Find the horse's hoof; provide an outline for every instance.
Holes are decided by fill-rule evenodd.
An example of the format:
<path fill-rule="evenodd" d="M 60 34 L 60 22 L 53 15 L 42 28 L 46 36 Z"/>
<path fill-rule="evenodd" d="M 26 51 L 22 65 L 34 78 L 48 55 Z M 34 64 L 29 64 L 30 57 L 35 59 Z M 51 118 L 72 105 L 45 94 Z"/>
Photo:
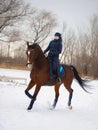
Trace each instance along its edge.
<path fill-rule="evenodd" d="M 29 112 L 32 110 L 26 109 L 28 113 Z"/>
<path fill-rule="evenodd" d="M 55 109 L 55 106 L 52 106 L 48 109 L 53 110 Z"/>
<path fill-rule="evenodd" d="M 69 110 L 72 110 L 72 106 L 70 106 L 72 105 L 68 106 Z"/>
<path fill-rule="evenodd" d="M 29 107 L 28 106 L 27 111 L 29 111 L 33 108 L 31 107 Z"/>

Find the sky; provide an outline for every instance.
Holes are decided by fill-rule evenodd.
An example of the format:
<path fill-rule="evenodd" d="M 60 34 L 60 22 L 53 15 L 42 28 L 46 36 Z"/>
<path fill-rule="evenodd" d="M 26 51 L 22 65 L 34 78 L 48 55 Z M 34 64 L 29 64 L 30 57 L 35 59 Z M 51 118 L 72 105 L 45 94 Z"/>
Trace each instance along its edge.
<path fill-rule="evenodd" d="M 29 3 L 33 6 L 40 9 L 44 9 L 48 11 L 51 11 L 56 17 L 60 23 L 66 22 L 67 26 L 74 29 L 83 27 L 87 26 L 88 24 L 89 19 L 95 14 L 98 14 L 98 0 L 57 0 L 59 1 L 55 0 L 24 0 Z"/>

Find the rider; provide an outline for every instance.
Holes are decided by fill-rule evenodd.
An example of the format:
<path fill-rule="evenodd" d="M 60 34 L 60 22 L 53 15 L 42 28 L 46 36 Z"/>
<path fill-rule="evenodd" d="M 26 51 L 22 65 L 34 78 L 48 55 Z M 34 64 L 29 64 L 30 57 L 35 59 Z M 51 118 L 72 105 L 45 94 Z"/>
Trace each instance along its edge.
<path fill-rule="evenodd" d="M 59 61 L 59 54 L 61 53 L 62 49 L 62 38 L 60 33 L 58 32 L 56 32 L 54 36 L 54 40 L 52 40 L 44 52 L 44 54 L 49 51 L 48 57 L 50 68 L 50 80 L 51 80 L 56 77 L 53 73 L 52 71 L 53 69 L 53 62 L 57 63 L 56 64 L 57 74 L 58 78 L 58 82 L 61 83 L 61 80 L 59 74 L 59 66 L 60 68 Z"/>

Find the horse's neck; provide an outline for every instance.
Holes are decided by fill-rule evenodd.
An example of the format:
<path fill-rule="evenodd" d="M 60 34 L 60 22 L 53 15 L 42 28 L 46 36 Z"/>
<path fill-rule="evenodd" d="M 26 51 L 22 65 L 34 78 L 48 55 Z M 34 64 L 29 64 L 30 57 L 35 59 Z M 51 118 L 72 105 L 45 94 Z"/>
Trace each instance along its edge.
<path fill-rule="evenodd" d="M 34 67 L 39 69 L 45 67 L 45 66 L 48 67 L 48 61 L 44 54 L 43 53 L 42 51 L 39 56 L 37 58 L 34 63 Z"/>
<path fill-rule="evenodd" d="M 45 62 L 44 63 L 48 64 L 47 56 L 46 58 L 45 56 L 41 48 L 40 47 L 41 51 L 40 49 L 40 56 L 39 54 L 40 58 L 41 59 Z"/>

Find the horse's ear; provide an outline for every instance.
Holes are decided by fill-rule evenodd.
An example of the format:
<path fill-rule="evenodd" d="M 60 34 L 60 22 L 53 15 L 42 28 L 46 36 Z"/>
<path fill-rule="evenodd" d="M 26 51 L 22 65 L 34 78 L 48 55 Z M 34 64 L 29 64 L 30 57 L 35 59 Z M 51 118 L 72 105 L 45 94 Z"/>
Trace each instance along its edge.
<path fill-rule="evenodd" d="M 27 40 L 27 45 L 29 48 L 29 42 Z"/>

